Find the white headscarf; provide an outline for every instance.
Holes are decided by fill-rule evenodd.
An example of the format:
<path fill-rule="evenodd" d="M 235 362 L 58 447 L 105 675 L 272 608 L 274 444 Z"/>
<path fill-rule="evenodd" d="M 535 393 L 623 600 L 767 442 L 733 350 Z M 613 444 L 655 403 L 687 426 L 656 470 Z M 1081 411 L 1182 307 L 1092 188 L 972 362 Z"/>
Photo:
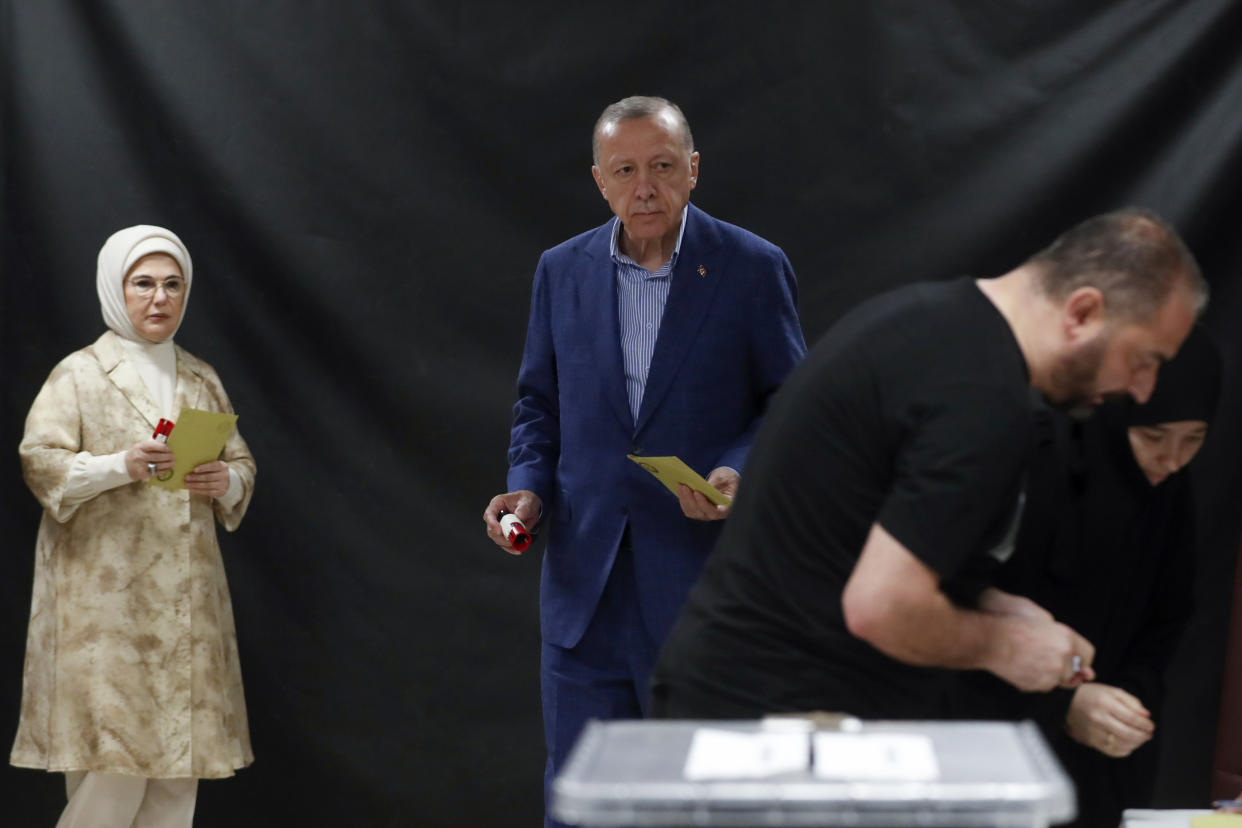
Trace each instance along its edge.
<path fill-rule="evenodd" d="M 125 303 L 123 282 L 127 273 L 140 258 L 153 253 L 164 253 L 175 259 L 180 266 L 185 280 L 185 289 L 181 304 L 181 319 L 177 320 L 179 327 L 187 306 L 192 280 L 192 265 L 189 253 L 177 235 L 164 228 L 147 225 L 136 225 L 118 231 L 109 237 L 99 252 L 97 274 L 97 291 L 101 304 L 103 318 L 107 326 L 122 338 L 142 344 L 149 342 L 136 331 L 129 318 Z"/>

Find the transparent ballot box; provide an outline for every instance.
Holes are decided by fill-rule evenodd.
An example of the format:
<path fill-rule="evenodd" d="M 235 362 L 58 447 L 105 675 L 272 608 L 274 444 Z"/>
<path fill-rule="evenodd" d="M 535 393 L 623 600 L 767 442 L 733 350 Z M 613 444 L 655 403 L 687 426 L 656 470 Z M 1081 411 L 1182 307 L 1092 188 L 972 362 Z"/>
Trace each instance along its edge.
<path fill-rule="evenodd" d="M 1070 820 L 1075 814 L 1074 788 L 1033 723 L 971 722 L 865 722 L 837 717 L 831 723 L 805 718 L 785 718 L 751 722 L 671 721 L 590 722 L 554 783 L 551 810 L 556 819 L 579 826 L 923 826 L 1040 828 Z"/>

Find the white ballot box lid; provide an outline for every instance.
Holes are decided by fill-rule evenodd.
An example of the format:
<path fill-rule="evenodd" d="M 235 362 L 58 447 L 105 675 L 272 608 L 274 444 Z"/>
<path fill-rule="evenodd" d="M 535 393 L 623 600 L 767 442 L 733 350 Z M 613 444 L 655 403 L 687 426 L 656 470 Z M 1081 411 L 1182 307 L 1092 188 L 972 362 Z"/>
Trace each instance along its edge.
<path fill-rule="evenodd" d="M 579 826 L 953 826 L 1005 826 L 1038 828 L 1067 821 L 1075 816 L 1074 788 L 1034 724 L 1027 722 L 862 722 L 851 719 L 825 730 L 804 718 L 760 721 L 618 721 L 589 723 L 554 783 L 551 810 L 556 819 Z"/>

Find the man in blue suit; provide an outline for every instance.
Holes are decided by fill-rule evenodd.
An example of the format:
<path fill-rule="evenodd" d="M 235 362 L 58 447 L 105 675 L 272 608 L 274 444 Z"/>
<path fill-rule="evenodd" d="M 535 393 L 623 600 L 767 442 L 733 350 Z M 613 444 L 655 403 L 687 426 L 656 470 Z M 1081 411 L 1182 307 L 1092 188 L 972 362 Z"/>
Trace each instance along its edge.
<path fill-rule="evenodd" d="M 661 98 L 632 97 L 609 106 L 597 122 L 593 138 L 594 179 L 616 218 L 545 252 L 537 264 L 509 452 L 508 492 L 492 499 L 484 514 L 489 536 L 506 551 L 514 552 L 497 523 L 501 509 L 513 513 L 530 528 L 539 522 L 547 541 L 541 582 L 542 692 L 548 759 L 545 784 L 555 775 L 587 719 L 641 718 L 646 709 L 650 671 L 658 649 L 718 535 L 727 506 L 716 506 L 683 486 L 676 498 L 626 455 L 677 455 L 725 494 L 734 493 L 765 404 L 806 350 L 796 312 L 796 285 L 790 262 L 779 248 L 738 227 L 716 220 L 688 203 L 699 176 L 699 157 L 681 109 Z"/>

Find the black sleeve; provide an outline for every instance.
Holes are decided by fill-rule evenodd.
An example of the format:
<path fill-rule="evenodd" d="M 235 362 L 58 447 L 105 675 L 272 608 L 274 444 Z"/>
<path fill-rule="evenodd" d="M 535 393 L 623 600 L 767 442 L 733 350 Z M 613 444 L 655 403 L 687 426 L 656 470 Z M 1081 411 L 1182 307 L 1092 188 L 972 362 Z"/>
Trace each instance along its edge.
<path fill-rule="evenodd" d="M 1153 591 L 1145 603 L 1142 619 L 1126 649 L 1124 658 L 1118 669 L 1117 684 L 1137 697 L 1154 715 L 1158 715 L 1163 703 L 1165 671 L 1171 662 L 1193 608 L 1194 567 L 1196 552 L 1193 499 L 1188 480 L 1184 480 L 1176 495 L 1179 501 L 1170 511 L 1170 524 L 1166 542 L 1160 550 Z"/>
<path fill-rule="evenodd" d="M 1050 740 L 1064 732 L 1069 712 L 1076 689 L 1055 688 L 1049 692 L 1029 694 L 1029 703 L 1026 713 L 1028 717 L 1034 720 Z"/>
<path fill-rule="evenodd" d="M 999 539 L 1013 513 L 1029 438 L 1030 410 L 1025 398 L 986 386 L 954 384 L 942 387 L 935 402 L 920 402 L 909 407 L 896 460 L 894 484 L 876 519 L 885 530 L 943 578 L 954 578 L 972 555 L 982 552 L 988 543 Z"/>

